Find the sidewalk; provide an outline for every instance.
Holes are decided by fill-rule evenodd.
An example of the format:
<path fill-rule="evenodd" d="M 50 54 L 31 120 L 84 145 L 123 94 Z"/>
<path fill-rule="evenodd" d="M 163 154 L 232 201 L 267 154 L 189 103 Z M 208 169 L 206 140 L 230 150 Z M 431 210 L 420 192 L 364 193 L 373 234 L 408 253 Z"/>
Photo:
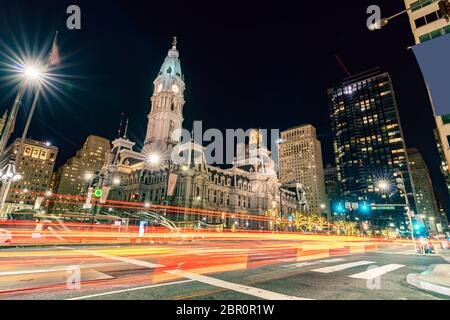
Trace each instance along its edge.
<path fill-rule="evenodd" d="M 450 264 L 441 264 L 437 265 L 433 265 L 429 266 L 427 270 L 420 274 L 409 274 L 407 277 L 407 282 L 412 285 L 424 290 L 431 291 L 443 295 L 450 297 Z M 448 255 L 447 259 L 450 258 L 450 254 L 447 249 L 446 255 L 447 253 Z"/>

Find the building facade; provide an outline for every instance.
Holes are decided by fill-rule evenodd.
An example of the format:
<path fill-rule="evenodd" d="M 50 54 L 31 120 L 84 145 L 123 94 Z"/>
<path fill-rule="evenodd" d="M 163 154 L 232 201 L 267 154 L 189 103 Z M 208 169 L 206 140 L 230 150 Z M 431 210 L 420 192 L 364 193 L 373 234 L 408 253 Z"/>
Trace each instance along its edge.
<path fill-rule="evenodd" d="M 156 204 L 168 204 L 173 207 L 196 209 L 191 214 L 181 210 L 160 211 L 164 216 L 178 224 L 193 224 L 222 225 L 227 228 L 268 229 L 272 227 L 268 221 L 260 218 L 265 216 L 269 210 L 277 211 L 280 219 L 287 219 L 290 212 L 299 209 L 298 201 L 299 191 L 281 187 L 274 169 L 275 165 L 268 150 L 253 138 L 259 134 L 256 129 L 251 132 L 248 145 L 238 145 L 237 149 L 246 151 L 237 153 L 233 166 L 229 169 L 218 168 L 207 163 L 204 152 L 205 148 L 192 140 L 181 141 L 181 134 L 178 129 L 182 129 L 185 85 L 175 40 L 154 82 L 154 86 L 147 132 L 143 149 L 139 152 L 133 150 L 135 144 L 126 137 L 121 137 L 113 141 L 109 163 L 101 172 L 101 185 L 110 187 L 108 199 L 141 204 L 141 211 Z M 209 214 L 205 215 L 200 219 L 199 211 L 210 210 Z"/>
<path fill-rule="evenodd" d="M 419 150 L 415 148 L 407 149 L 411 173 L 411 177 L 414 183 L 417 203 L 417 208 L 418 214 L 423 216 L 423 220 L 426 222 L 427 228 L 431 233 L 437 233 L 436 227 L 439 225 L 442 233 L 442 227 L 445 227 L 446 221 L 442 219 L 441 215 L 438 209 L 435 195 L 427 166 Z"/>
<path fill-rule="evenodd" d="M 406 198 L 402 196 L 396 187 L 395 176 L 398 172 L 403 176 L 410 209 L 417 212 L 413 186 L 410 176 L 406 150 L 392 82 L 388 73 L 383 73 L 375 69 L 347 79 L 336 86 L 328 90 L 333 137 L 333 143 L 337 175 L 341 199 L 335 210 L 346 214 L 349 219 L 359 220 L 363 219 L 370 220 L 375 229 L 382 229 L 394 224 L 405 233 L 408 226 L 405 212 Z"/>
<path fill-rule="evenodd" d="M 329 201 L 329 205 L 332 209 L 332 205 L 338 201 L 340 197 L 337 179 L 337 174 L 336 167 L 332 166 L 333 165 L 328 164 L 324 169 L 325 191 Z"/>
<path fill-rule="evenodd" d="M 404 0 L 406 8 L 411 10 L 408 11 L 411 28 L 416 44 L 420 44 L 424 42 L 450 34 L 450 20 L 445 19 L 440 12 L 439 1 L 431 0 Z M 448 192 L 450 195 L 450 146 L 449 142 L 450 132 L 450 115 L 445 115 L 439 116 L 435 115 L 436 128 L 434 134 L 441 161 L 440 169 L 446 181 Z M 430 96 L 431 103 L 433 101 Z"/>
<path fill-rule="evenodd" d="M 440 12 L 438 1 L 428 0 L 404 0 L 406 8 L 411 10 L 408 13 L 412 31 L 413 32 L 416 44 L 418 44 L 450 33 L 450 22 L 443 18 Z"/>
<path fill-rule="evenodd" d="M 110 141 L 101 137 L 91 135 L 86 140 L 82 149 L 78 150 L 75 156 L 71 158 L 63 165 L 57 171 L 54 178 L 54 193 L 61 195 L 79 196 L 86 188 L 93 176 L 99 172 L 107 163 L 110 152 Z M 78 211 L 79 209 L 73 201 L 57 197 L 51 208 L 52 213 L 63 213 L 69 211 Z"/>
<path fill-rule="evenodd" d="M 281 142 L 279 145 L 279 176 L 281 184 L 288 184 L 293 182 L 300 183 L 303 187 L 309 207 L 309 211 L 314 214 L 320 214 L 329 208 L 325 190 L 321 145 L 316 136 L 316 128 L 311 125 L 303 125 L 281 132 Z"/>
<path fill-rule="evenodd" d="M 12 181 L 6 201 L 6 212 L 28 209 L 33 209 L 37 197 L 45 197 L 45 194 L 49 191 L 49 187 L 58 151 L 58 148 L 47 143 L 26 138 L 22 146 L 21 139 L 16 139 L 5 151 L 4 155 L 1 161 L 1 167 L 4 167 L 8 162 L 14 161 L 16 170 L 22 177 L 19 181 Z M 48 202 L 43 202 L 41 208 L 45 210 L 48 206 Z"/>

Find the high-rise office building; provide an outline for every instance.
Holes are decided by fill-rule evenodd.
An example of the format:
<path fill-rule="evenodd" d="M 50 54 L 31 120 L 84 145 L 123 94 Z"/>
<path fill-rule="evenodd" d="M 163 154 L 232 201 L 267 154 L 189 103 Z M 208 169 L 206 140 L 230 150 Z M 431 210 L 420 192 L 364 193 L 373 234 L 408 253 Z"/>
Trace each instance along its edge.
<path fill-rule="evenodd" d="M 339 190 L 337 182 L 337 174 L 336 167 L 333 166 L 329 164 L 324 168 L 324 172 L 325 188 L 326 194 L 330 202 L 330 208 L 332 203 L 334 203 L 339 200 Z"/>
<path fill-rule="evenodd" d="M 108 140 L 104 138 L 96 136 L 89 136 L 85 142 L 82 149 L 77 152 L 75 157 L 70 158 L 64 165 L 60 167 L 55 176 L 55 193 L 62 195 L 68 195 L 77 196 L 81 194 L 89 181 L 86 181 L 86 175 L 89 174 L 95 175 L 106 165 L 110 151 L 110 144 Z M 80 210 L 79 206 L 68 203 L 69 201 L 61 198 L 56 201 L 51 208 L 52 212 L 59 213 L 70 211 L 78 211 Z"/>
<path fill-rule="evenodd" d="M 450 192 L 450 139 L 450 115 L 438 116 L 435 117 L 437 127 L 434 131 L 435 138 L 436 140 L 441 162 L 440 168 L 443 175 L 446 181 L 448 191 Z"/>
<path fill-rule="evenodd" d="M 326 197 L 325 190 L 322 156 L 321 145 L 316 136 L 316 128 L 311 125 L 303 125 L 286 130 L 281 133 L 281 140 L 279 152 L 279 176 L 281 184 L 287 184 L 294 182 L 302 184 L 305 191 L 306 199 L 308 201 L 310 212 L 317 214 L 325 212 L 328 207 L 328 201 Z"/>
<path fill-rule="evenodd" d="M 337 175 L 341 197 L 341 201 L 335 210 L 345 212 L 349 219 L 361 220 L 363 218 L 371 221 L 376 231 L 393 225 L 405 232 L 407 227 L 406 203 L 408 199 L 411 210 L 416 211 L 414 193 L 408 168 L 407 155 L 392 82 L 388 73 L 382 73 L 378 68 L 346 79 L 341 83 L 328 90 L 333 136 L 333 143 Z M 402 196 L 396 187 L 396 176 L 400 172 L 405 180 L 406 191 L 408 198 Z"/>
<path fill-rule="evenodd" d="M 0 137 L 2 136 L 4 127 L 5 127 L 7 119 L 8 113 L 8 111 L 5 111 L 5 112 L 0 120 Z"/>
<path fill-rule="evenodd" d="M 411 10 L 408 11 L 411 28 L 416 44 L 420 44 L 433 39 L 446 35 L 449 37 L 450 31 L 450 20 L 445 19 L 441 14 L 438 0 L 404 0 L 406 8 Z M 441 162 L 440 169 L 446 181 L 448 191 L 450 192 L 450 145 L 449 141 L 450 133 L 450 114 L 444 115 L 435 115 L 436 128 L 434 134 Z M 447 220 L 446 216 L 443 220 Z"/>
<path fill-rule="evenodd" d="M 443 226 L 443 222 L 437 206 L 436 200 L 432 184 L 427 165 L 426 165 L 419 150 L 415 148 L 407 149 L 411 176 L 414 184 L 416 197 L 418 214 L 423 215 L 423 219 L 427 222 L 429 231 L 436 233 L 436 226 Z"/>
<path fill-rule="evenodd" d="M 439 9 L 438 1 L 430 0 L 404 0 L 407 9 L 411 8 L 408 12 L 412 31 L 413 32 L 416 44 L 422 43 L 429 40 L 442 36 L 446 34 L 450 34 L 450 21 L 443 19 Z"/>
<path fill-rule="evenodd" d="M 43 196 L 48 190 L 56 159 L 58 148 L 47 143 L 30 139 L 26 139 L 21 147 L 21 139 L 16 139 L 5 151 L 1 161 L 0 167 L 4 167 L 8 163 L 14 159 L 16 171 L 23 177 L 20 180 L 12 182 L 8 194 L 5 207 L 7 212 L 25 209 L 33 209 L 36 197 Z M 47 206 L 44 202 L 43 207 Z"/>

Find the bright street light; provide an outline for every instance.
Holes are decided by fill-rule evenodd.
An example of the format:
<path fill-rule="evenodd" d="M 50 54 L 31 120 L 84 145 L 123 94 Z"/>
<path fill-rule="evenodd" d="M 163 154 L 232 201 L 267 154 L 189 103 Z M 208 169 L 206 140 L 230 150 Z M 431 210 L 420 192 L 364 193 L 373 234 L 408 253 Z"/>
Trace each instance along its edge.
<path fill-rule="evenodd" d="M 32 80 L 36 80 L 41 78 L 42 76 L 42 72 L 37 67 L 33 66 L 26 66 L 24 70 L 24 74 L 27 79 Z"/>
<path fill-rule="evenodd" d="M 382 191 L 388 191 L 390 187 L 390 185 L 388 181 L 382 180 L 378 182 L 377 187 Z"/>
<path fill-rule="evenodd" d="M 148 162 L 153 165 L 155 165 L 159 164 L 161 159 L 159 155 L 157 154 L 151 154 L 148 158 Z"/>

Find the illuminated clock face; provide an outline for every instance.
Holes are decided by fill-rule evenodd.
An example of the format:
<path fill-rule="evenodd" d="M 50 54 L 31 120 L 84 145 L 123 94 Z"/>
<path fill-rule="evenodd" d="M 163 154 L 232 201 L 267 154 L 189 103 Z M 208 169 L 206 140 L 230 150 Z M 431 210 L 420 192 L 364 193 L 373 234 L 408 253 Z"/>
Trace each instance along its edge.
<path fill-rule="evenodd" d="M 160 83 L 157 88 L 157 91 L 158 93 L 162 91 L 163 87 L 162 83 L 161 85 Z"/>
<path fill-rule="evenodd" d="M 172 91 L 176 93 L 179 93 L 179 87 L 178 86 L 174 84 L 172 87 Z"/>

